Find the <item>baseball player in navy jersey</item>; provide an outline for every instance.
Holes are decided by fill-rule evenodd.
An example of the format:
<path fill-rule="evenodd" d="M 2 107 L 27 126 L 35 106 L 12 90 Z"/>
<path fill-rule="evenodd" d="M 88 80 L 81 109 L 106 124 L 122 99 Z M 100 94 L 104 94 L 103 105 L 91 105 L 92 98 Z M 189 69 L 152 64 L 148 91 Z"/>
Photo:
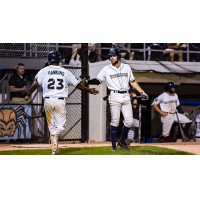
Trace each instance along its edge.
<path fill-rule="evenodd" d="M 152 107 L 161 114 L 162 130 L 162 137 L 163 142 L 166 142 L 170 132 L 172 126 L 174 122 L 178 122 L 178 121 L 183 124 L 186 124 L 184 130 L 184 135 L 187 136 L 188 136 L 189 130 L 192 120 L 185 116 L 189 115 L 183 111 L 180 105 L 179 99 L 177 94 L 175 92 L 176 85 L 172 82 L 168 82 L 167 84 L 166 82 L 165 88 L 166 92 L 163 93 L 153 100 Z M 180 113 L 175 113 L 178 111 Z M 160 105 L 160 108 L 157 106 Z"/>
<path fill-rule="evenodd" d="M 36 76 L 35 81 L 32 85 L 25 99 L 28 103 L 31 95 L 39 85 L 42 85 L 43 91 L 44 104 L 46 115 L 46 117 L 50 133 L 51 142 L 52 154 L 58 154 L 59 152 L 58 145 L 58 141 L 59 137 L 65 129 L 66 121 L 66 100 L 68 96 L 68 86 L 69 84 L 81 90 L 83 90 L 95 95 L 99 93 L 95 88 L 87 88 L 81 84 L 79 80 L 70 72 L 64 68 L 59 65 L 61 57 L 59 51 L 51 51 L 48 56 L 48 59 L 51 65 L 40 70 Z M 55 128 L 54 122 L 57 124 Z"/>
<path fill-rule="evenodd" d="M 117 128 L 119 124 L 121 110 L 124 117 L 124 124 L 119 142 L 118 141 L 118 146 L 126 150 L 131 150 L 125 142 L 126 137 L 128 132 L 130 128 L 133 124 L 133 120 L 132 107 L 130 98 L 128 90 L 130 89 L 129 84 L 148 99 L 148 95 L 143 91 L 135 79 L 129 65 L 120 62 L 121 57 L 121 53 L 119 49 L 110 49 L 109 54 L 109 58 L 111 63 L 103 68 L 99 73 L 95 79 L 90 80 L 86 80 L 86 83 L 91 84 L 98 85 L 102 82 L 106 80 L 108 89 L 110 90 L 109 101 L 111 113 L 111 127 L 110 129 L 112 145 L 111 151 L 117 151 L 116 142 L 116 138 Z"/>

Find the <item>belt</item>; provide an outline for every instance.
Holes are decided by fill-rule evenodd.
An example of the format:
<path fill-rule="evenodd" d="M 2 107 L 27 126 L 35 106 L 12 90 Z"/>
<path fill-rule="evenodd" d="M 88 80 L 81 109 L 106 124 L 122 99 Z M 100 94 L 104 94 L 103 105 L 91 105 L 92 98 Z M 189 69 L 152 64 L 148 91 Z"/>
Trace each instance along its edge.
<path fill-rule="evenodd" d="M 112 92 L 117 93 L 127 93 L 129 91 L 115 91 L 115 90 Z"/>
<path fill-rule="evenodd" d="M 165 113 L 172 114 L 176 114 L 174 113 L 167 112 Z"/>
<path fill-rule="evenodd" d="M 58 97 L 59 100 L 64 100 L 64 98 L 62 97 Z M 46 97 L 44 98 L 49 99 L 51 97 Z"/>

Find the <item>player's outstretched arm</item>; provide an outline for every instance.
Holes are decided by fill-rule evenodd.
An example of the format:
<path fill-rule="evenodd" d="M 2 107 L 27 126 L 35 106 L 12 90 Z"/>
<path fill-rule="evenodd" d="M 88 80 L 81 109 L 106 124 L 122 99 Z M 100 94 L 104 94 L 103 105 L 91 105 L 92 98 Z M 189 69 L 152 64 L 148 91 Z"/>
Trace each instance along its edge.
<path fill-rule="evenodd" d="M 31 95 L 36 89 L 39 85 L 37 81 L 35 80 L 33 84 L 31 86 L 26 97 L 25 96 L 25 101 L 28 103 L 30 103 L 29 99 L 31 98 Z"/>
<path fill-rule="evenodd" d="M 95 79 L 88 80 L 85 78 L 81 80 L 81 84 L 86 85 L 84 84 L 98 85 L 101 83 L 98 79 L 95 78 Z"/>
<path fill-rule="evenodd" d="M 146 96 L 146 99 L 144 100 L 148 100 L 150 98 L 148 96 L 144 91 L 139 85 L 135 79 L 134 81 L 130 82 L 131 86 L 137 90 L 141 95 Z"/>
<path fill-rule="evenodd" d="M 90 94 L 94 94 L 95 95 L 99 93 L 99 91 L 94 88 L 88 88 L 83 85 L 79 83 L 76 88 L 80 89 L 81 90 L 89 92 Z"/>

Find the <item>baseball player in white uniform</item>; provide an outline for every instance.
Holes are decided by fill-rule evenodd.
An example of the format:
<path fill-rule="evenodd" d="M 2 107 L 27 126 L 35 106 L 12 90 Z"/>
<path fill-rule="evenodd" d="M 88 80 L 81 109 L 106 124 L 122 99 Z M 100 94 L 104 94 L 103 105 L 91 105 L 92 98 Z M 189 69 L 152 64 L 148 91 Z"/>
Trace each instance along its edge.
<path fill-rule="evenodd" d="M 128 132 L 130 128 L 133 124 L 133 120 L 132 107 L 130 98 L 128 90 L 129 90 L 129 83 L 139 92 L 143 95 L 148 99 L 148 95 L 144 92 L 138 84 L 133 74 L 129 65 L 120 62 L 121 57 L 121 53 L 119 49 L 110 49 L 108 56 L 111 62 L 111 63 L 103 68 L 99 73 L 95 79 L 90 80 L 86 80 L 86 83 L 91 84 L 98 85 L 102 82 L 106 80 L 108 89 L 110 90 L 109 101 L 111 113 L 111 127 L 110 129 L 112 145 L 111 151 L 117 151 L 116 142 L 116 138 L 117 128 L 119 124 L 121 110 L 124 117 L 124 124 L 119 142 L 118 141 L 118 146 L 126 150 L 131 150 L 125 142 L 126 137 Z"/>
<path fill-rule="evenodd" d="M 72 85 L 81 90 L 83 90 L 95 95 L 99 92 L 93 88 L 87 88 L 81 84 L 79 80 L 70 72 L 64 68 L 59 65 L 61 57 L 59 51 L 51 51 L 48 56 L 48 59 L 51 65 L 40 70 L 36 76 L 35 81 L 31 87 L 25 99 L 28 103 L 31 95 L 39 85 L 42 85 L 43 91 L 44 104 L 46 115 L 46 117 L 50 133 L 51 142 L 52 154 L 58 154 L 59 152 L 58 145 L 58 141 L 59 137 L 65 129 L 66 121 L 66 100 L 68 96 L 68 84 Z M 56 127 L 54 124 L 55 121 Z"/>
<path fill-rule="evenodd" d="M 176 85 L 172 82 L 168 82 L 167 84 L 166 82 L 165 88 L 166 92 L 163 93 L 156 98 L 154 100 L 152 104 L 153 108 L 161 114 L 162 130 L 163 128 L 162 132 L 163 142 L 166 142 L 167 140 L 166 138 L 168 137 L 172 126 L 174 122 L 178 122 L 178 121 L 183 124 L 186 124 L 184 130 L 184 135 L 187 136 L 189 132 L 189 130 L 192 120 L 191 120 L 187 117 L 188 113 L 185 113 L 181 108 L 178 96 L 175 92 Z M 160 109 L 158 106 L 160 103 Z M 176 114 L 177 110 L 179 113 Z M 177 117 L 178 115 L 178 119 Z"/>

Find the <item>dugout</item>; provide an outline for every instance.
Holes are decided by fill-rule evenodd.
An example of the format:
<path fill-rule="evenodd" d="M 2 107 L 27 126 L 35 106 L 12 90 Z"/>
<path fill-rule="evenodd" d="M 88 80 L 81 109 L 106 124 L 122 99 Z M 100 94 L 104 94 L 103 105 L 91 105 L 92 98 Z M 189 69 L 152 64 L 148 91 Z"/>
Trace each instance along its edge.
<path fill-rule="evenodd" d="M 179 97 L 179 101 L 200 101 L 200 63 L 191 62 L 171 62 L 165 61 L 161 62 L 151 61 L 138 61 L 124 60 L 124 62 L 130 65 L 136 79 L 140 85 L 145 91 L 149 96 L 149 101 L 143 101 L 142 104 L 147 108 L 142 110 L 142 138 L 143 142 L 147 142 L 151 138 L 159 136 L 162 132 L 162 129 L 159 114 L 150 106 L 154 99 L 160 94 L 165 91 L 164 87 L 165 83 L 170 81 L 175 82 L 178 87 L 176 91 Z M 109 128 L 110 118 L 109 107 L 106 101 L 103 101 L 103 97 L 108 94 L 108 93 L 105 81 L 104 83 L 96 87 L 100 92 L 97 96 L 91 95 L 89 97 L 89 140 L 102 141 L 110 140 Z M 110 63 L 109 59 L 105 61 L 103 61 L 89 64 L 89 69 L 90 79 L 95 78 L 101 69 Z M 195 106 L 182 105 L 185 112 L 190 112 Z"/>

